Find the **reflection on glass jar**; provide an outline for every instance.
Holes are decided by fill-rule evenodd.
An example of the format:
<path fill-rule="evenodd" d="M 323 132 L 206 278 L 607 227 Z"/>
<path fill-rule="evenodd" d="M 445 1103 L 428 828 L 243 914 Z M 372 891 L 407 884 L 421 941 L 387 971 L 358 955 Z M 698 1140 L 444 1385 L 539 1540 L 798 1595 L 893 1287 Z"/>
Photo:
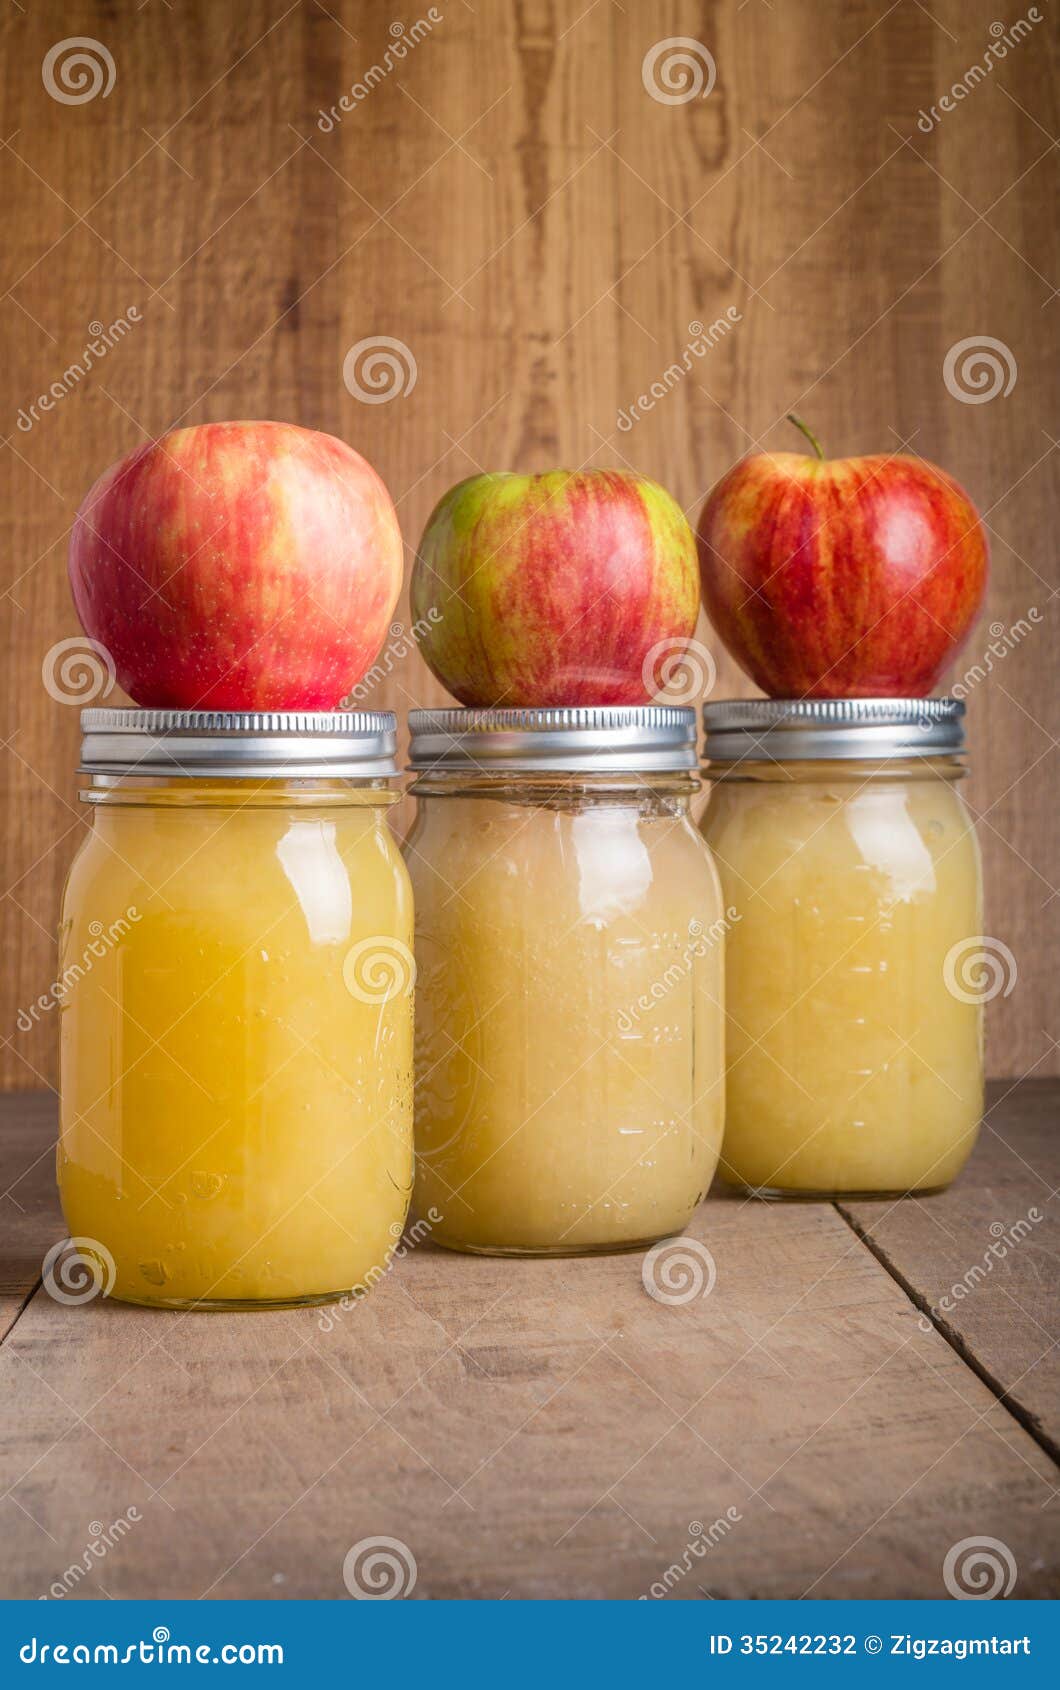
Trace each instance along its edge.
<path fill-rule="evenodd" d="M 85 711 L 85 799 L 94 806 L 94 824 L 72 866 L 64 898 L 59 976 L 69 978 L 61 1012 L 61 1130 L 58 1160 L 61 1202 L 71 1235 L 96 1241 L 115 1263 L 114 1297 L 152 1305 L 234 1308 L 320 1301 L 374 1284 L 400 1236 L 411 1188 L 412 908 L 407 874 L 386 822 L 394 733 L 393 717 L 269 717 L 267 734 L 251 717 L 198 719 L 183 712 Z"/>
<path fill-rule="evenodd" d="M 962 706 L 950 701 L 912 700 L 790 704 L 783 701 L 708 705 L 705 709 L 707 769 L 714 784 L 702 826 L 717 862 L 725 897 L 738 913 L 727 947 L 727 1124 L 720 1171 L 727 1180 L 774 1195 L 926 1192 L 945 1187 L 970 1155 L 983 1108 L 982 1003 L 954 978 L 958 958 L 982 940 L 980 861 L 974 831 L 959 792 Z"/>
<path fill-rule="evenodd" d="M 695 720 L 690 710 L 414 711 L 411 718 L 417 818 L 406 849 L 417 904 L 416 1208 L 442 1212 L 432 1237 L 454 1248 L 492 1252 L 566 1254 L 635 1247 L 683 1229 L 715 1172 L 722 1122 L 722 951 L 725 926 L 717 877 L 689 813 Z"/>

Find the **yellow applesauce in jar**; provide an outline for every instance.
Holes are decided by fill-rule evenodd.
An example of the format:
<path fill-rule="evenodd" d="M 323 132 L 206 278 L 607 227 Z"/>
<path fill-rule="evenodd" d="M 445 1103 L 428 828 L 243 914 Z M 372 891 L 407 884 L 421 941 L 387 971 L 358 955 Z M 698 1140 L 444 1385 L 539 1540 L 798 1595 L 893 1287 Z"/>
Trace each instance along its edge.
<path fill-rule="evenodd" d="M 955 785 L 962 775 L 963 705 L 951 699 L 878 701 L 754 701 L 705 705 L 707 771 L 713 783 L 702 826 L 718 865 L 725 901 L 735 912 L 726 947 L 727 1041 L 727 1121 L 720 1171 L 724 1179 L 767 1196 L 895 1195 L 938 1190 L 952 1182 L 971 1152 L 981 1118 L 983 1095 L 982 1005 L 991 943 L 982 938 L 980 859 L 974 829 Z"/>
<path fill-rule="evenodd" d="M 412 902 L 408 876 L 386 821 L 396 724 L 388 713 L 230 715 L 130 710 L 84 711 L 82 767 L 94 822 L 68 874 L 59 929 L 61 1098 L 58 1180 L 67 1228 L 114 1298 L 152 1306 L 238 1309 L 320 1302 L 373 1286 L 400 1237 L 412 1184 Z"/>
<path fill-rule="evenodd" d="M 717 875 L 688 809 L 694 792 L 694 712 L 674 707 L 415 711 L 410 716 L 417 816 L 405 850 L 417 901 L 416 1208 L 441 1214 L 431 1237 L 453 1248 L 491 1253 L 567 1255 L 634 1248 L 683 1230 L 714 1176 L 723 1125 L 723 912 Z"/>

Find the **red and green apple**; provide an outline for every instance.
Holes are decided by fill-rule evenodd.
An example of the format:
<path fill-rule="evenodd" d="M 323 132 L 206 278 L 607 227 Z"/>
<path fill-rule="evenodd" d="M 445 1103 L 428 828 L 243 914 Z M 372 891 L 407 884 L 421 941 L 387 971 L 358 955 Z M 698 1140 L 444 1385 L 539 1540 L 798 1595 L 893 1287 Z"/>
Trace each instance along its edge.
<path fill-rule="evenodd" d="M 917 456 L 890 454 L 826 460 L 810 430 L 793 418 L 812 443 L 814 454 L 764 453 L 743 458 L 713 489 L 700 515 L 698 534 L 703 601 L 708 617 L 728 651 L 768 696 L 813 698 L 928 695 L 969 634 L 981 606 L 987 580 L 988 550 L 985 532 L 970 497 L 948 473 Z"/>
<path fill-rule="evenodd" d="M 75 605 L 86 633 L 109 651 L 119 684 L 139 705 L 193 709 L 246 710 L 333 709 L 370 666 L 383 643 L 402 582 L 402 542 L 393 503 L 378 473 L 346 443 L 327 435 L 281 422 L 220 422 L 179 429 L 131 452 L 101 475 L 78 510 L 70 539 L 69 572 Z"/>
<path fill-rule="evenodd" d="M 695 539 L 679 504 L 657 483 L 630 471 L 600 470 L 536 474 L 486 473 L 465 480 L 447 491 L 429 518 L 411 577 L 411 611 L 425 661 L 451 694 L 467 706 L 528 707 L 646 703 L 661 687 L 664 662 L 692 636 L 700 603 Z"/>

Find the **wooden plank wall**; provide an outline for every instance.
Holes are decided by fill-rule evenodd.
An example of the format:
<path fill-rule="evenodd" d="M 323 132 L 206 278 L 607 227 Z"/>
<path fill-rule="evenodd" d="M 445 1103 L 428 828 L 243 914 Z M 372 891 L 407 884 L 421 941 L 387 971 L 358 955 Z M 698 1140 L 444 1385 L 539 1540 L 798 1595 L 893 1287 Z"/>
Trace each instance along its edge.
<path fill-rule="evenodd" d="M 833 454 L 909 447 L 948 466 L 973 492 L 991 527 L 994 561 L 990 608 L 966 661 L 982 660 L 990 624 L 1031 630 L 970 695 L 971 799 L 982 816 L 990 933 L 1010 947 L 1019 965 L 1015 989 L 992 1005 L 990 1065 L 998 1075 L 1057 1072 L 1047 975 L 1055 944 L 1055 672 L 1051 644 L 1056 427 L 1050 411 L 1056 337 L 1054 20 L 1049 5 L 1000 12 L 993 0 L 594 0 L 442 0 L 412 46 L 421 4 L 404 13 L 405 53 L 338 122 L 319 121 L 401 35 L 393 8 L 366 0 L 46 0 L 2 10 L 0 316 L 6 349 L 0 372 L 0 626 L 3 642 L 0 1084 L 23 1087 L 54 1076 L 52 1027 L 19 1033 L 16 1015 L 51 979 L 57 897 L 82 824 L 73 795 L 78 713 L 42 686 L 42 663 L 55 643 L 77 632 L 65 578 L 65 541 L 77 500 L 108 462 L 171 424 L 234 417 L 282 417 L 345 436 L 376 464 L 394 492 L 411 554 L 433 500 L 476 468 L 631 464 L 665 482 L 694 516 L 708 487 L 745 449 L 791 444 L 782 413 L 804 411 Z M 716 68 L 710 95 L 671 105 L 649 95 L 641 72 L 654 44 L 678 35 L 702 44 Z M 75 34 L 98 40 L 114 62 L 113 86 L 81 104 L 53 99 L 41 69 L 51 47 Z M 347 349 L 377 335 L 406 343 L 416 380 L 385 403 L 360 402 L 342 382 Z M 1003 343 L 1012 390 L 979 404 L 953 396 L 942 377 L 948 349 L 987 336 Z M 96 325 L 132 318 L 139 318 L 98 367 L 28 429 L 18 415 L 80 355 Z M 740 318 L 655 409 L 624 429 L 618 416 L 730 305 Z M 374 701 L 401 709 L 442 697 L 413 652 L 399 662 Z M 1021 18 L 1024 35 L 933 124 L 924 114 Z M 718 694 L 752 690 L 720 652 Z"/>

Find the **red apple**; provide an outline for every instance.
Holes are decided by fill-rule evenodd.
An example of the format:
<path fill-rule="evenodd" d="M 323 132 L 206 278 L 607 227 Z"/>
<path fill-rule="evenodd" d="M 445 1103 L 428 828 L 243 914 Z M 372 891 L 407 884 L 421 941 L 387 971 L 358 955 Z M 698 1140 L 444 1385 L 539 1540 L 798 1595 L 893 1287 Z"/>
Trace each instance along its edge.
<path fill-rule="evenodd" d="M 487 473 L 470 478 L 450 489 L 430 515 L 413 570 L 410 603 L 420 648 L 432 671 L 461 703 L 473 706 L 550 706 L 643 703 L 660 689 L 664 663 L 685 646 L 695 627 L 699 599 L 695 539 L 680 507 L 657 483 L 624 471 L 555 472 L 541 474 Z"/>
<path fill-rule="evenodd" d="M 103 473 L 77 513 L 71 536 L 69 571 L 75 606 L 86 633 L 110 652 L 120 686 L 142 706 L 236 710 L 333 709 L 371 665 L 385 637 L 402 581 L 402 542 L 393 504 L 379 475 L 349 445 L 330 436 L 278 422 L 227 422 L 180 429 L 134 451 Z"/>
<path fill-rule="evenodd" d="M 825 460 L 814 437 L 799 423 L 815 448 L 816 456 L 787 453 L 753 455 L 741 461 L 714 487 L 700 516 L 698 535 L 704 605 L 713 626 L 730 653 L 767 695 L 775 697 L 927 696 L 970 632 L 984 596 L 989 559 L 985 533 L 969 496 L 946 472 L 920 458 L 899 454 Z"/>

